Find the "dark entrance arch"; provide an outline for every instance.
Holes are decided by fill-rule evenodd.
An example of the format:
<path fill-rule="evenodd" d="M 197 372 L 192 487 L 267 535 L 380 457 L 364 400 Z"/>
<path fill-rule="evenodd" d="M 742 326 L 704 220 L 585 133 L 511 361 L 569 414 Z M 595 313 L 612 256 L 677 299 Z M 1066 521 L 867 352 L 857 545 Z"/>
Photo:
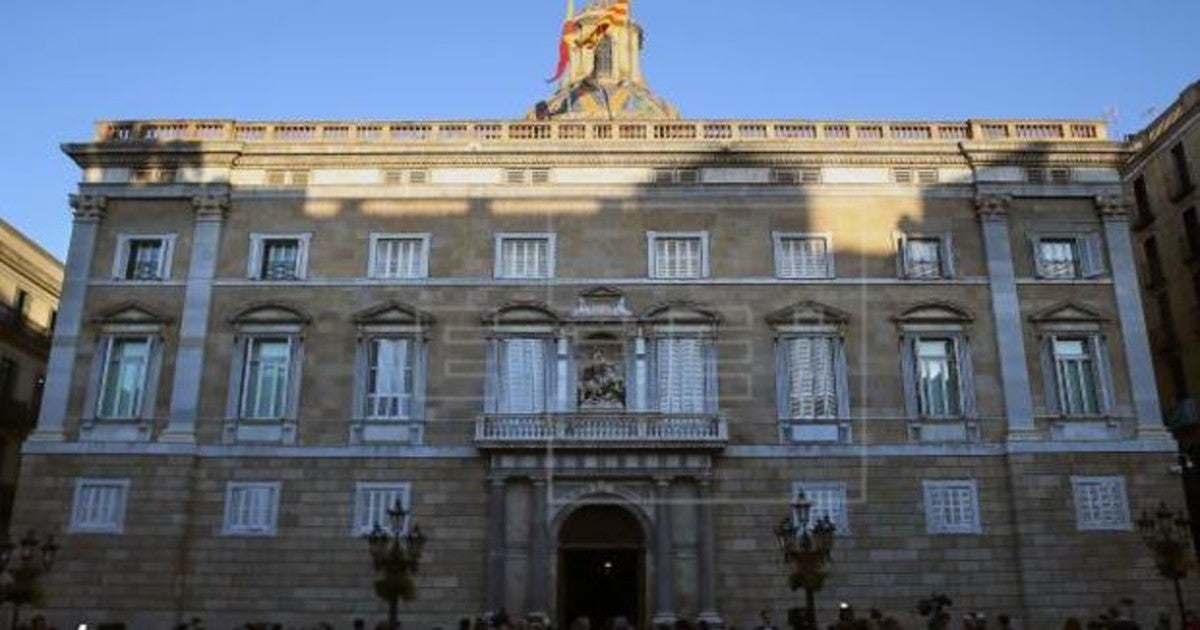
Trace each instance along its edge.
<path fill-rule="evenodd" d="M 558 605 L 560 627 L 568 627 L 571 621 L 582 616 L 588 617 L 593 628 L 609 627 L 610 622 L 617 617 L 624 617 L 636 627 L 643 619 L 645 585 L 645 537 L 641 524 L 629 511 L 617 505 L 588 505 L 576 509 L 564 522 L 559 532 Z"/>

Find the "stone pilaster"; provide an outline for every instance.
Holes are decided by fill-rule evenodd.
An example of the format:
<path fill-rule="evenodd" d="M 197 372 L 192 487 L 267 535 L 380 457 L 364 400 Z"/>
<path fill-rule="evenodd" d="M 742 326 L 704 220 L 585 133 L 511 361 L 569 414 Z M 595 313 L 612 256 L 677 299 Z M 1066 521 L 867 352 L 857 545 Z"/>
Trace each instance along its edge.
<path fill-rule="evenodd" d="M 1095 198 L 1095 208 L 1103 226 L 1113 283 L 1134 411 L 1136 415 L 1139 437 L 1167 438 L 1158 397 L 1147 330 L 1143 312 L 1130 233 L 1128 213 L 1123 198 L 1116 196 L 1100 196 Z"/>
<path fill-rule="evenodd" d="M 487 613 L 494 613 L 504 606 L 505 567 L 505 554 L 506 485 L 506 481 L 501 478 L 492 478 L 488 483 L 486 545 L 486 583 L 485 604 Z"/>
<path fill-rule="evenodd" d="M 1028 365 L 1025 348 L 1007 213 L 1012 199 L 1006 196 L 978 196 L 975 203 L 984 243 L 995 332 L 1000 361 L 1004 409 L 1010 440 L 1030 439 L 1036 435 Z"/>
<path fill-rule="evenodd" d="M 180 336 L 172 389 L 169 422 L 159 441 L 167 442 L 194 443 L 204 363 L 205 348 L 221 232 L 230 201 L 227 193 L 196 195 L 192 200 L 195 216 L 195 221 L 180 330 Z"/>
<path fill-rule="evenodd" d="M 655 481 L 655 538 L 654 553 L 656 597 L 655 611 L 652 622 L 655 626 L 673 625 L 676 620 L 674 597 L 674 587 L 672 559 L 673 555 L 673 544 L 670 501 L 670 480 L 660 479 Z"/>
<path fill-rule="evenodd" d="M 699 547 L 698 566 L 698 596 L 699 620 L 708 622 L 713 628 L 723 626 L 724 622 L 717 609 L 715 594 L 716 587 L 715 562 L 715 535 L 713 515 L 712 481 L 703 479 L 698 482 L 697 526 Z"/>
<path fill-rule="evenodd" d="M 54 337 L 47 367 L 45 388 L 36 431 L 28 439 L 32 441 L 62 441 L 65 437 L 65 419 L 68 409 L 72 379 L 83 322 L 84 305 L 99 225 L 104 218 L 107 200 L 104 196 L 80 194 L 70 196 L 74 219 Z"/>
<path fill-rule="evenodd" d="M 532 508 L 530 512 L 530 544 L 528 594 L 527 600 L 529 611 L 528 615 L 539 617 L 545 620 L 549 619 L 548 595 L 549 591 L 549 568 L 550 554 L 548 537 L 547 484 L 545 480 L 537 479 L 532 482 Z"/>

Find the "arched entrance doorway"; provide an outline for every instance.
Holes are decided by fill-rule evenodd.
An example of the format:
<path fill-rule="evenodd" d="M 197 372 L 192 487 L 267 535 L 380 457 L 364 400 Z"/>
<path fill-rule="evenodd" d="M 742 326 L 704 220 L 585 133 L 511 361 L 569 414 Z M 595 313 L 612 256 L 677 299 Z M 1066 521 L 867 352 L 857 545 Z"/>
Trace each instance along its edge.
<path fill-rule="evenodd" d="M 582 616 L 588 617 L 593 628 L 609 627 L 611 620 L 623 616 L 636 627 L 643 619 L 645 591 L 645 536 L 641 525 L 634 515 L 619 505 L 588 505 L 576 509 L 562 524 L 559 535 L 558 606 L 560 627 L 567 627 L 572 620 Z"/>

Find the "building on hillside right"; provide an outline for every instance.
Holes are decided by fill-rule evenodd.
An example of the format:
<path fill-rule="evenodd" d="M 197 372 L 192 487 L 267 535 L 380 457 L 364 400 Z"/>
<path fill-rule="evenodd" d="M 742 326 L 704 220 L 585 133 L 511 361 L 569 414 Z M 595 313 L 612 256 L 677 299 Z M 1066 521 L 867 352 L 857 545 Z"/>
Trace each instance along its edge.
<path fill-rule="evenodd" d="M 1200 303 L 1200 194 L 1196 193 L 1200 175 L 1200 80 L 1187 87 L 1175 102 L 1143 130 L 1130 138 L 1131 156 L 1124 176 L 1132 206 L 1131 226 L 1140 270 L 1141 288 L 1158 389 L 1168 423 L 1180 445 L 1179 471 L 1183 478 L 1196 550 L 1200 550 L 1200 359 Z"/>

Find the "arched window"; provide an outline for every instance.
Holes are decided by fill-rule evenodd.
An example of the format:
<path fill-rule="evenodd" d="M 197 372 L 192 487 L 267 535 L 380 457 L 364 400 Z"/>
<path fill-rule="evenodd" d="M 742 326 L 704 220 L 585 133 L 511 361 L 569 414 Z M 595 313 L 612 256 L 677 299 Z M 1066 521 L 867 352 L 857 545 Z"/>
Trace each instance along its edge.
<path fill-rule="evenodd" d="M 613 51 L 612 38 L 608 36 L 602 38 L 595 50 L 595 74 L 598 79 L 608 79 L 613 77 Z"/>

